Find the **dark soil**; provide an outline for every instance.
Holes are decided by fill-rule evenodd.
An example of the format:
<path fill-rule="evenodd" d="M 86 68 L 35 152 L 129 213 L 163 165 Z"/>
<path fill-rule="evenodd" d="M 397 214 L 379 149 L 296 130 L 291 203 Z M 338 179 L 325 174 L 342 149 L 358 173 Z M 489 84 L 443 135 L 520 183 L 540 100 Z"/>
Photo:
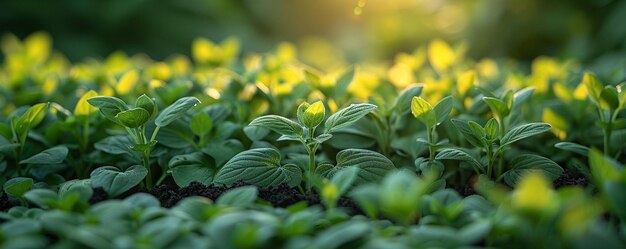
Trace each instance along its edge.
<path fill-rule="evenodd" d="M 554 181 L 554 187 L 557 189 L 562 187 L 571 186 L 576 186 L 587 187 L 589 184 L 589 179 L 588 179 L 574 170 L 570 169 L 566 169 L 564 173 L 558 178 Z"/>
<path fill-rule="evenodd" d="M 141 192 L 148 193 L 156 197 L 160 202 L 162 207 L 169 208 L 175 206 L 178 202 L 187 197 L 194 196 L 201 196 L 206 197 L 212 200 L 216 200 L 223 193 L 230 189 L 248 185 L 244 183 L 238 182 L 229 187 L 218 185 L 210 185 L 208 186 L 193 182 L 189 186 L 181 188 L 177 186 L 164 184 L 154 187 L 150 192 L 143 188 L 134 188 L 126 192 L 121 196 L 110 198 L 102 188 L 96 188 L 90 201 L 91 205 L 109 199 L 122 199 L 135 193 Z M 278 186 L 265 189 L 259 189 L 258 197 L 272 204 L 272 206 L 285 208 L 294 204 L 304 201 L 311 205 L 317 205 L 321 203 L 318 193 L 314 193 L 310 196 L 303 195 L 296 189 L 283 184 Z M 365 214 L 356 204 L 352 199 L 343 197 L 338 200 L 337 205 L 352 214 Z"/>
<path fill-rule="evenodd" d="M 470 184 L 466 184 L 468 185 L 462 186 L 456 185 L 452 187 L 454 190 L 458 192 L 461 197 L 467 197 L 472 195 L 477 194 L 474 189 Z"/>

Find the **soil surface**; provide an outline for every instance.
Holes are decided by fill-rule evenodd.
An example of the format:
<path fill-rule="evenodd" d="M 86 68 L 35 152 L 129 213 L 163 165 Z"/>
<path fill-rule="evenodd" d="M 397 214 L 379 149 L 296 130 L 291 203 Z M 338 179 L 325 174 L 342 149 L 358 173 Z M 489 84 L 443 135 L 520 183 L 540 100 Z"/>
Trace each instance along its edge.
<path fill-rule="evenodd" d="M 194 196 L 201 196 L 206 197 L 212 200 L 216 200 L 223 193 L 230 189 L 248 185 L 244 183 L 238 182 L 229 187 L 225 187 L 220 185 L 204 185 L 194 182 L 188 186 L 181 188 L 177 186 L 165 184 L 154 187 L 150 192 L 143 188 L 134 188 L 115 198 L 110 198 L 102 188 L 98 188 L 94 189 L 94 194 L 90 200 L 90 204 L 94 204 L 109 199 L 122 199 L 135 193 L 141 192 L 148 193 L 156 197 L 160 202 L 162 207 L 169 208 L 175 206 L 178 202 L 187 197 Z M 258 198 L 266 201 L 272 204 L 272 206 L 285 208 L 294 204 L 304 201 L 311 205 L 319 205 L 321 202 L 318 194 L 314 193 L 310 196 L 306 196 L 302 194 L 296 189 L 283 184 L 278 186 L 265 189 L 259 189 L 258 194 Z M 363 212 L 353 200 L 349 198 L 342 197 L 338 201 L 336 205 L 352 214 L 364 214 Z"/>
<path fill-rule="evenodd" d="M 571 186 L 576 186 L 587 187 L 589 184 L 589 179 L 582 175 L 576 171 L 571 169 L 566 169 L 564 173 L 558 178 L 553 183 L 555 188 L 557 189 L 562 187 Z"/>

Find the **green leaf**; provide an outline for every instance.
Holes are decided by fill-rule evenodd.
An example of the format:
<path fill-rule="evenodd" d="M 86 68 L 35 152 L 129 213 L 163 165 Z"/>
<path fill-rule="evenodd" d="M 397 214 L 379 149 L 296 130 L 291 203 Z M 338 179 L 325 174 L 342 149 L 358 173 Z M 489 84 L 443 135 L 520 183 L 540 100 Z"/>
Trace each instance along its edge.
<path fill-rule="evenodd" d="M 413 97 L 419 96 L 421 93 L 423 89 L 423 85 L 417 85 L 419 86 L 414 86 L 407 89 L 400 93 L 400 94 L 396 99 L 396 103 L 395 101 L 394 108 L 402 115 L 403 115 L 411 111 L 411 104 Z"/>
<path fill-rule="evenodd" d="M 475 170 L 479 172 L 484 172 L 484 165 L 483 165 L 477 160 L 473 157 L 467 153 L 458 149 L 451 148 L 447 148 L 439 151 L 435 158 L 435 159 L 440 160 L 456 160 L 468 162 L 472 165 Z"/>
<path fill-rule="evenodd" d="M 481 126 L 477 123 L 473 121 L 468 121 L 468 124 L 473 134 L 474 134 L 482 140 L 486 137 L 486 130 Z M 483 147 L 485 146 L 487 145 L 483 145 Z"/>
<path fill-rule="evenodd" d="M 420 97 L 413 97 L 411 104 L 411 108 L 412 114 L 429 128 L 435 126 L 437 121 L 437 115 L 434 110 L 432 106 L 427 101 Z"/>
<path fill-rule="evenodd" d="M 498 117 L 498 120 L 503 121 L 504 118 L 509 115 L 510 111 L 510 110 L 505 103 L 501 100 L 496 98 L 490 97 L 483 97 L 483 99 L 487 104 L 490 108 L 494 114 L 494 115 Z"/>
<path fill-rule="evenodd" d="M 155 120 L 155 124 L 158 126 L 163 127 L 168 125 L 172 122 L 177 119 L 187 111 L 196 105 L 201 102 L 197 98 L 193 97 L 184 97 L 179 99 L 171 105 L 166 108 L 159 114 Z"/>
<path fill-rule="evenodd" d="M 179 187 L 185 187 L 195 181 L 207 185 L 211 184 L 218 169 L 217 168 L 207 155 L 201 152 L 197 152 L 189 154 L 173 156 L 168 165 L 172 172 L 172 176 L 174 180 Z"/>
<path fill-rule="evenodd" d="M 557 164 L 553 161 L 547 158 L 540 156 L 532 154 L 525 154 L 523 155 L 519 155 L 512 159 L 511 169 L 505 172 L 502 176 L 506 184 L 510 186 L 515 186 L 520 178 L 525 174 L 529 172 L 534 170 L 538 170 L 542 172 L 547 177 L 553 181 L 557 179 L 563 172 L 563 169 Z"/>
<path fill-rule="evenodd" d="M 216 203 L 218 205 L 230 207 L 247 207 L 252 205 L 256 201 L 258 193 L 257 187 L 253 186 L 243 186 L 245 187 L 240 187 L 233 189 L 227 191 L 217 198 Z"/>
<path fill-rule="evenodd" d="M 13 128 L 15 132 L 20 138 L 23 143 L 26 138 L 27 134 L 30 129 L 38 125 L 42 121 L 45 116 L 46 111 L 50 103 L 41 103 L 35 105 L 31 107 L 18 119 L 17 119 L 15 124 Z"/>
<path fill-rule="evenodd" d="M 396 169 L 393 163 L 387 158 L 381 154 L 373 151 L 361 149 L 347 149 L 339 152 L 336 157 L 337 165 L 333 166 L 327 163 L 325 164 L 321 164 L 316 171 L 319 174 L 325 177 L 330 178 L 340 170 L 349 167 L 355 167 L 359 169 L 357 176 L 357 178 L 354 183 L 359 184 L 381 180 L 385 175 L 395 169 Z"/>
<path fill-rule="evenodd" d="M 330 133 L 338 129 L 346 127 L 360 119 L 378 107 L 372 104 L 364 103 L 359 104 L 352 104 L 347 107 L 340 110 L 332 115 L 326 120 L 325 125 L 326 129 L 326 133 Z"/>
<path fill-rule="evenodd" d="M 499 137 L 500 132 L 499 128 L 499 124 L 497 120 L 493 118 L 486 123 L 484 129 L 485 129 L 486 137 L 491 140 L 493 140 Z"/>
<path fill-rule="evenodd" d="M 4 192 L 8 194 L 9 195 L 20 198 L 29 190 L 31 189 L 34 184 L 34 183 L 33 179 L 24 177 L 15 177 L 10 179 L 4 183 L 3 188 Z"/>
<path fill-rule="evenodd" d="M 300 124 L 304 125 L 304 113 L 310 105 L 310 104 L 306 102 L 302 102 L 298 107 L 297 112 L 297 118 L 300 123 Z"/>
<path fill-rule="evenodd" d="M 618 162 L 613 159 L 606 157 L 599 151 L 595 149 L 589 150 L 589 164 L 597 185 L 602 187 L 602 183 L 609 181 L 618 181 L 622 180 L 622 166 Z"/>
<path fill-rule="evenodd" d="M 118 98 L 106 96 L 98 96 L 87 99 L 87 102 L 91 105 L 99 109 L 102 114 L 107 118 L 112 121 L 121 125 L 124 125 L 119 122 L 115 116 L 122 111 L 128 110 L 129 108 L 125 102 Z"/>
<path fill-rule="evenodd" d="M 339 191 L 340 196 L 341 195 L 347 192 L 357 178 L 359 172 L 359 168 L 357 167 L 347 167 L 335 173 L 330 180 L 330 182 L 336 185 Z"/>
<path fill-rule="evenodd" d="M 600 107 L 604 109 L 616 110 L 620 105 L 618 93 L 615 87 L 613 86 L 606 86 L 602 91 L 600 97 Z"/>
<path fill-rule="evenodd" d="M 481 148 L 485 146 L 481 137 L 480 134 L 475 134 L 471 127 L 470 126 L 467 121 L 457 119 L 453 119 L 451 120 L 454 126 L 464 135 L 465 139 L 473 145 L 477 147 L 481 147 Z"/>
<path fill-rule="evenodd" d="M 281 166 L 281 155 L 276 149 L 270 148 L 258 148 L 245 151 L 238 154 L 226 163 L 218 172 L 215 178 L 214 182 L 230 185 L 237 181 L 241 181 L 261 187 L 277 186 L 283 183 L 293 186 L 300 184 L 302 177 L 301 169 L 297 166 L 292 164 Z"/>
<path fill-rule="evenodd" d="M 433 109 L 436 115 L 437 119 L 437 125 L 438 125 L 445 121 L 451 111 L 453 106 L 453 101 L 454 103 L 452 96 L 447 96 L 439 101 L 434 107 Z"/>
<path fill-rule="evenodd" d="M 583 77 L 582 84 L 584 84 L 590 97 L 591 101 L 599 107 L 600 107 L 601 100 L 601 96 L 603 89 L 603 85 L 594 74 L 586 71 Z"/>
<path fill-rule="evenodd" d="M 546 123 L 538 123 L 530 123 L 521 125 L 511 129 L 510 131 L 505 134 L 501 140 L 501 148 L 507 145 L 525 138 L 539 134 L 547 131 L 552 127 Z"/>
<path fill-rule="evenodd" d="M 24 198 L 42 208 L 53 208 L 57 206 L 59 197 L 55 191 L 47 189 L 32 189 L 24 194 Z"/>
<path fill-rule="evenodd" d="M 204 112 L 200 112 L 194 116 L 191 121 L 191 129 L 194 134 L 198 136 L 204 136 L 210 132 L 212 128 L 213 122 L 209 115 Z"/>
<path fill-rule="evenodd" d="M 29 158 L 20 161 L 20 164 L 57 164 L 62 162 L 67 156 L 69 151 L 66 146 L 55 146 L 57 147 L 50 148 L 39 153 Z"/>
<path fill-rule="evenodd" d="M 75 179 L 66 182 L 60 185 L 58 192 L 59 196 L 63 197 L 70 194 L 75 192 L 79 194 L 80 199 L 86 202 L 91 198 L 93 194 L 93 190 L 91 186 L 91 182 L 90 179 L 83 179 L 81 180 Z"/>
<path fill-rule="evenodd" d="M 588 147 L 578 144 L 570 142 L 560 142 L 556 144 L 555 143 L 555 147 L 563 150 L 573 152 L 583 156 L 588 156 L 589 152 L 590 149 Z"/>
<path fill-rule="evenodd" d="M 344 72 L 339 78 L 334 86 L 334 96 L 337 98 L 344 96 L 349 86 L 353 81 L 355 73 L 355 68 L 356 67 L 352 66 Z"/>
<path fill-rule="evenodd" d="M 158 107 L 152 98 L 149 97 L 144 94 L 143 93 L 136 101 L 135 105 L 137 108 L 141 108 L 147 110 L 150 115 L 149 119 L 147 120 L 151 120 L 155 118 L 158 112 Z"/>
<path fill-rule="evenodd" d="M 516 92 L 513 96 L 513 105 L 514 107 L 518 107 L 520 106 L 528 100 L 533 93 L 534 93 L 535 89 L 534 87 L 527 87 Z"/>
<path fill-rule="evenodd" d="M 142 108 L 136 108 L 128 110 L 119 112 L 115 117 L 118 119 L 121 124 L 129 128 L 136 128 L 141 126 L 146 123 L 149 119 L 150 117 L 150 113 L 144 109 Z"/>
<path fill-rule="evenodd" d="M 137 185 L 146 177 L 148 172 L 146 168 L 140 165 L 135 165 L 122 172 L 118 168 L 111 166 L 104 166 L 96 169 L 90 174 L 91 183 L 94 188 L 101 187 L 111 196 L 117 196 Z"/>
<path fill-rule="evenodd" d="M 271 130 L 282 135 L 300 137 L 303 132 L 303 127 L 296 122 L 286 118 L 280 116 L 274 115 L 265 115 L 267 116 L 262 116 L 254 119 L 249 125 L 252 126 L 258 126 L 270 129 Z"/>

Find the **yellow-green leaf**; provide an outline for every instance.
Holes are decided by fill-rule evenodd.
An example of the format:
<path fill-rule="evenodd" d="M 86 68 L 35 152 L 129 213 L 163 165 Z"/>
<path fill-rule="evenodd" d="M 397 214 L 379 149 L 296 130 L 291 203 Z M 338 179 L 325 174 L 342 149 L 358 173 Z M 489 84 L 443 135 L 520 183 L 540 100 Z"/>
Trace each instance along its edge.
<path fill-rule="evenodd" d="M 429 127 L 433 127 L 436 123 L 436 115 L 433 109 L 432 105 L 422 98 L 414 95 L 411 105 L 411 110 L 414 116 L 417 118 Z"/>
<path fill-rule="evenodd" d="M 92 97 L 98 96 L 97 92 L 91 90 L 83 94 L 83 95 L 79 100 L 74 110 L 74 115 L 77 116 L 85 116 L 89 115 L 98 111 L 98 109 L 87 102 L 87 98 L 88 99 Z"/>
<path fill-rule="evenodd" d="M 442 73 L 446 71 L 455 61 L 455 54 L 453 50 L 448 43 L 440 39 L 436 39 L 431 42 L 428 47 L 428 57 L 430 62 L 432 66 L 437 72 Z"/>
<path fill-rule="evenodd" d="M 116 92 L 121 95 L 125 95 L 129 93 L 135 86 L 139 79 L 139 75 L 137 71 L 136 70 L 132 70 L 127 72 L 120 78 L 120 79 L 116 85 Z"/>

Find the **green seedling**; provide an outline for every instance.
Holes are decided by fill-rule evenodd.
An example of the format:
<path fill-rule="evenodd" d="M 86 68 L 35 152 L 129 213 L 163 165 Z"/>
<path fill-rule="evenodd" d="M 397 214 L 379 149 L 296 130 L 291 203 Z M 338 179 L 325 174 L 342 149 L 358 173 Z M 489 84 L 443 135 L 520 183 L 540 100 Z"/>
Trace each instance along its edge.
<path fill-rule="evenodd" d="M 437 134 L 436 129 L 448 116 L 452 109 L 453 99 L 450 95 L 439 101 L 435 106 L 433 106 L 421 97 L 413 97 L 411 104 L 411 111 L 415 118 L 416 118 L 425 125 L 426 129 L 427 139 L 425 140 L 421 138 L 416 141 L 426 144 L 429 149 L 429 156 L 428 161 L 424 161 L 421 157 L 416 160 L 416 165 L 420 171 L 436 170 L 441 174 L 443 171 L 444 166 L 442 163 L 435 160 L 435 154 L 438 149 L 446 146 L 448 142 L 447 140 L 437 141 Z"/>
<path fill-rule="evenodd" d="M 160 128 L 167 126 L 182 115 L 188 110 L 198 104 L 199 100 L 194 97 L 185 97 L 179 99 L 158 114 L 158 107 L 154 100 L 145 95 L 141 95 L 135 102 L 133 107 L 129 106 L 122 100 L 114 97 L 100 96 L 90 98 L 86 101 L 93 106 L 99 109 L 100 113 L 108 119 L 125 128 L 128 134 L 136 144 L 131 149 L 142 154 L 142 164 L 147 173 L 145 180 L 145 186 L 150 190 L 153 185 L 152 181 L 153 179 L 150 161 L 150 156 L 151 148 L 157 144 L 156 137 Z M 146 124 L 153 119 L 156 126 L 151 135 L 146 134 Z"/>
<path fill-rule="evenodd" d="M 332 137 L 332 133 L 355 122 L 375 109 L 376 105 L 368 104 L 353 104 L 341 110 L 325 119 L 325 107 L 322 101 L 311 104 L 304 102 L 297 109 L 297 122 L 284 117 L 273 115 L 262 116 L 253 120 L 249 126 L 258 126 L 267 128 L 282 135 L 278 141 L 298 141 L 303 145 L 308 155 L 308 167 L 304 170 L 308 180 L 306 186 L 307 192 L 311 191 L 313 175 L 316 171 L 315 155 L 320 145 Z M 250 180 L 257 177 L 242 175 L 243 171 L 240 167 L 251 166 L 245 162 L 253 160 L 259 160 L 266 163 L 266 165 L 258 165 L 258 170 L 266 170 L 263 166 L 272 165 L 279 166 L 280 171 L 276 171 L 267 178 L 256 182 L 262 185 L 273 185 L 280 182 L 287 182 L 291 185 L 297 185 L 300 180 L 298 176 L 300 170 L 296 165 L 290 164 L 280 167 L 280 153 L 273 148 L 261 148 L 242 152 L 229 161 L 217 175 L 217 181 L 228 182 L 235 179 Z M 324 131 L 316 137 L 316 130 L 325 120 Z M 365 150 L 360 150 L 353 153 L 363 154 Z M 326 173 L 331 171 L 326 164 Z M 250 167 L 247 171 L 251 172 Z"/>

